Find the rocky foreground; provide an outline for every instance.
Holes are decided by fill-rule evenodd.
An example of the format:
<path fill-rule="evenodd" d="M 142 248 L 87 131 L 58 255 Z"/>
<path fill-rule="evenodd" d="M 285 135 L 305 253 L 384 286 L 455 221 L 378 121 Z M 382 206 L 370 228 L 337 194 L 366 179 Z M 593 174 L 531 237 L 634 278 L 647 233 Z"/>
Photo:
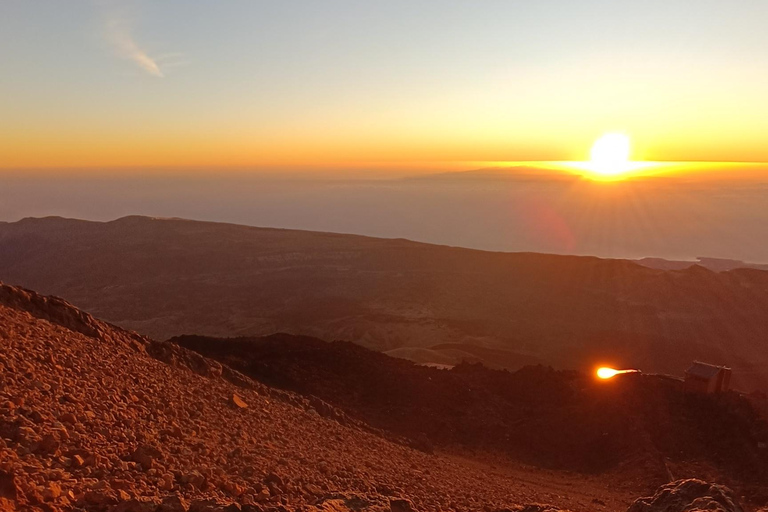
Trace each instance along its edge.
<path fill-rule="evenodd" d="M 617 510 L 622 501 L 605 488 L 578 489 L 554 495 L 499 471 L 446 456 L 427 454 L 388 440 L 369 427 L 352 420 L 328 404 L 264 386 L 216 362 L 171 344 L 156 342 L 99 321 L 61 300 L 0 284 L 0 511 L 227 511 L 246 510 L 267 512 L 360 510 L 402 512 L 417 511 L 526 510 Z M 717 502 L 725 512 L 741 512 L 731 495 L 728 503 Z M 522 506 L 543 499 L 552 505 Z M 665 512 L 683 512 L 683 508 L 665 508 Z M 634 512 L 652 511 L 638 504 Z M 699 509 L 721 510 L 706 504 Z M 700 493 L 711 492 L 704 483 Z"/>

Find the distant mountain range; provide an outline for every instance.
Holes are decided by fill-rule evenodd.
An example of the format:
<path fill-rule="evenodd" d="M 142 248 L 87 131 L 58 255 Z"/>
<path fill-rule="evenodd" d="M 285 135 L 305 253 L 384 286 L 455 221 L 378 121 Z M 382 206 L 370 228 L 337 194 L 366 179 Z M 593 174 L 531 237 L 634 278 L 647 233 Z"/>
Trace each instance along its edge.
<path fill-rule="evenodd" d="M 730 259 L 704 257 L 700 257 L 695 261 L 688 261 L 668 260 L 661 258 L 651 258 L 649 257 L 633 261 L 649 268 L 664 270 L 682 270 L 697 265 L 707 268 L 716 272 L 722 272 L 737 269 L 748 268 L 768 271 L 768 264 L 763 264 L 748 263 L 743 261 Z"/>
<path fill-rule="evenodd" d="M 734 367 L 734 385 L 742 390 L 768 389 L 768 272 L 748 267 L 715 272 L 707 260 L 674 271 L 648 267 L 649 262 L 526 253 L 497 253 L 389 239 L 168 219 L 127 217 L 106 223 L 56 218 L 30 219 L 0 224 L 0 280 L 64 297 L 101 318 L 159 339 L 187 333 L 216 336 L 264 335 L 279 332 L 309 335 L 328 340 L 345 340 L 419 362 L 452 365 L 464 360 L 483 362 L 491 367 L 514 369 L 530 363 L 546 363 L 561 368 L 591 368 L 598 363 L 680 375 L 694 358 Z"/>

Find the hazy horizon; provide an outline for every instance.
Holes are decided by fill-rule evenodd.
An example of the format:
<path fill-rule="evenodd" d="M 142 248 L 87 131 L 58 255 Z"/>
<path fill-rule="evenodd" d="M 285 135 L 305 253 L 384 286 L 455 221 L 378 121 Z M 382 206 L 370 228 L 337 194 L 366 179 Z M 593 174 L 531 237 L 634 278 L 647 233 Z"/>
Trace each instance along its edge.
<path fill-rule="evenodd" d="M 711 177 L 657 177 L 606 183 L 558 172 L 517 172 L 501 170 L 456 172 L 386 178 L 375 173 L 366 178 L 342 173 L 332 178 L 297 174 L 228 174 L 50 177 L 43 181 L 33 177 L 5 177 L 0 195 L 0 221 L 14 221 L 26 217 L 58 216 L 103 221 L 130 215 L 173 217 L 271 227 L 335 232 L 390 238 L 404 238 L 424 242 L 495 251 L 524 251 L 635 259 L 649 257 L 691 261 L 699 257 L 727 258 L 756 263 L 768 263 L 768 180 L 729 180 Z"/>
<path fill-rule="evenodd" d="M 0 62 L 8 79 L 0 83 L 0 220 L 52 215 L 101 220 L 136 214 L 390 237 L 489 250 L 546 252 L 628 258 L 656 257 L 691 260 L 701 256 L 768 262 L 768 163 L 764 133 L 768 133 L 768 70 L 761 49 L 768 47 L 767 3 L 751 0 L 729 3 L 700 1 L 693 13 L 688 2 L 672 1 L 492 1 L 479 8 L 459 1 L 362 4 L 350 0 L 222 3 L 133 0 L 98 0 L 70 3 L 43 0 L 0 4 Z"/>

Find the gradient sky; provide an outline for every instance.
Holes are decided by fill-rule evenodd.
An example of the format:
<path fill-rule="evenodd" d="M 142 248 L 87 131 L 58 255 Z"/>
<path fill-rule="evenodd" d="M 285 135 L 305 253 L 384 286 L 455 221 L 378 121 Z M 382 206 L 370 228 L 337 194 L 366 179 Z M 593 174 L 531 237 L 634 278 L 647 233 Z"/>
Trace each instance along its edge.
<path fill-rule="evenodd" d="M 202 1 L 112 1 L 2 0 L 0 12 L 0 168 L 188 166 L 329 166 L 381 161 L 396 166 L 406 162 L 467 161 L 574 160 L 586 158 L 592 141 L 606 131 L 623 131 L 633 138 L 636 159 L 660 160 L 768 161 L 768 29 L 768 3 L 764 0 L 608 0 L 362 1 L 358 0 Z"/>

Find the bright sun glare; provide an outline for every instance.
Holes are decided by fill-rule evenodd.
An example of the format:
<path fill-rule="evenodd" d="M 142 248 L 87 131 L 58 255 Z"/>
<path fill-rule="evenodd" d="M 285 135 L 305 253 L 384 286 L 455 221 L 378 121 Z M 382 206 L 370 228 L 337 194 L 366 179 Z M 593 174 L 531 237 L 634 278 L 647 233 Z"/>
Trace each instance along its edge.
<path fill-rule="evenodd" d="M 592 171 L 604 176 L 616 176 L 624 173 L 630 170 L 630 140 L 628 136 L 618 133 L 609 133 L 600 137 L 592 146 L 590 166 Z"/>
<path fill-rule="evenodd" d="M 619 181 L 656 171 L 663 165 L 658 162 L 637 161 L 631 160 L 632 147 L 629 135 L 615 132 L 604 134 L 597 139 L 592 146 L 589 161 L 577 161 L 563 162 L 565 168 L 575 171 L 591 179 L 598 181 Z"/>

